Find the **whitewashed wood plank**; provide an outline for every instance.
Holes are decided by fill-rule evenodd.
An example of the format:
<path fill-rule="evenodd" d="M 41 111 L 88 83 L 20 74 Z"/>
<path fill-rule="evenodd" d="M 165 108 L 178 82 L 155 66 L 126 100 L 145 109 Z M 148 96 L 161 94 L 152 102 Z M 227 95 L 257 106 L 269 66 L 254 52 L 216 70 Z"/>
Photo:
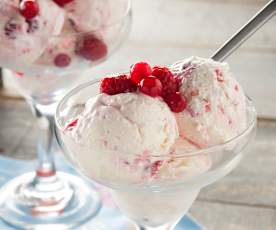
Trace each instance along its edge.
<path fill-rule="evenodd" d="M 217 3 L 226 4 L 226 5 L 230 3 L 231 4 L 236 4 L 241 5 L 245 4 L 250 5 L 262 5 L 267 3 L 269 1 L 267 0 L 186 0 L 184 1 L 196 2 L 209 2 L 211 4 Z M 182 1 L 184 0 L 172 0 L 175 1 Z"/>
<path fill-rule="evenodd" d="M 257 137 L 251 144 L 250 148 L 246 152 L 248 153 L 238 167 L 230 174 L 223 179 L 212 185 L 204 189 L 200 196 L 200 199 L 212 201 L 233 202 L 241 204 L 249 204 L 259 206 L 265 206 L 274 208 L 276 211 L 276 182 L 275 178 L 276 172 L 276 123 L 270 122 L 259 122 Z"/>
<path fill-rule="evenodd" d="M 230 57 L 228 61 L 233 71 L 243 87 L 248 94 L 253 100 L 256 106 L 259 116 L 266 117 L 276 118 L 276 70 L 275 66 L 276 62 L 276 54 L 253 52 L 239 52 Z"/>
<path fill-rule="evenodd" d="M 224 1 L 206 1 L 156 0 L 146 1 L 148 0 L 134 0 L 133 9 L 134 13 L 133 28 L 133 32 L 131 35 L 131 41 L 146 41 L 149 43 L 161 44 L 168 43 L 196 47 L 210 47 L 215 48 L 222 43 L 256 13 L 264 3 L 254 4 L 237 4 L 237 2 L 228 2 L 226 5 Z M 275 52 L 276 48 L 276 32 L 275 28 L 276 22 L 276 16 L 248 41 L 244 47 L 245 49 L 254 50 L 264 49 L 268 52 Z"/>
<path fill-rule="evenodd" d="M 14 153 L 16 148 L 21 144 L 22 139 L 32 122 L 32 118 L 30 113 L 27 109 L 26 103 L 22 103 L 21 101 L 11 100 L 0 98 L 0 128 L 1 126 L 0 133 L 0 153 Z"/>
<path fill-rule="evenodd" d="M 33 117 L 32 122 L 33 120 L 32 124 L 26 127 L 25 134 L 28 133 L 28 135 L 23 135 L 21 139 L 19 144 L 12 150 L 14 151 L 9 152 L 9 156 L 17 159 L 28 160 L 36 159 L 37 157 L 37 142 L 40 134 L 38 129 L 35 124 L 35 120 Z"/>
<path fill-rule="evenodd" d="M 192 215 L 209 230 L 275 230 L 276 222 L 276 211 L 273 209 L 259 208 L 246 206 L 241 206 L 222 204 L 196 201 L 192 207 L 191 212 Z"/>

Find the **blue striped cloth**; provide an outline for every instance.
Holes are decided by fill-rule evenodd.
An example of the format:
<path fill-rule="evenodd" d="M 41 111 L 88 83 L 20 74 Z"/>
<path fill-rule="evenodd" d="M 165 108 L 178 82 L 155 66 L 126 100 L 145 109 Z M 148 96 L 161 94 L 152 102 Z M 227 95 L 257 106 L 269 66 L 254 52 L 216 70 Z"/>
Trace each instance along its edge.
<path fill-rule="evenodd" d="M 116 207 L 111 205 L 106 205 L 104 204 L 101 210 L 97 216 L 83 226 L 75 228 L 79 230 L 89 229 L 93 229 L 110 230 L 110 226 L 117 226 L 112 230 L 126 230 L 125 227 L 128 222 L 126 218 L 122 215 Z M 30 168 L 35 166 L 35 162 L 18 160 L 14 160 L 9 158 L 4 157 L 0 157 L 0 186 L 1 186 L 14 177 L 30 170 Z M 203 230 L 203 227 L 198 224 L 195 220 L 188 215 L 184 216 L 174 230 Z M 76 174 L 75 170 L 68 164 L 61 154 L 56 154 L 57 168 L 61 171 Z M 0 219 L 0 230 L 14 230 L 16 229 L 6 224 Z M 105 188 L 101 187 L 100 189 L 103 193 L 104 189 Z"/>

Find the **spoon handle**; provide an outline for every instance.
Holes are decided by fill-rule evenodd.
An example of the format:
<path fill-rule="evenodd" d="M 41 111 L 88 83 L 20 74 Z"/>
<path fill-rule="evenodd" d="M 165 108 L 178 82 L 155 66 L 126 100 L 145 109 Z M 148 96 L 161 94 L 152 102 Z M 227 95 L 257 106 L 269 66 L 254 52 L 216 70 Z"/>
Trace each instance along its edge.
<path fill-rule="evenodd" d="M 248 39 L 260 28 L 269 20 L 276 14 L 276 0 L 271 0 L 251 19 L 239 30 L 228 40 L 212 55 L 211 58 L 216 61 L 223 61 L 237 49 Z"/>

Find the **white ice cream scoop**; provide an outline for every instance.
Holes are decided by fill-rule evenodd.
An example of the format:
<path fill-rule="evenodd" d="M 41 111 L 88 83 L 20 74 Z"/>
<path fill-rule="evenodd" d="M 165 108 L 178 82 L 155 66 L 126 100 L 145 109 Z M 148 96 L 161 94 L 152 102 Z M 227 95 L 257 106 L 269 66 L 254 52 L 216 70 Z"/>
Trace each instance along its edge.
<path fill-rule="evenodd" d="M 206 59 L 197 57 L 191 57 L 175 64 L 171 67 L 174 71 L 182 80 L 180 88 L 180 92 L 187 101 L 187 107 L 184 111 L 175 114 L 177 120 L 180 133 L 180 138 L 189 142 L 200 148 L 220 144 L 225 142 L 238 135 L 246 127 L 246 99 L 244 91 L 231 72 L 227 63 L 216 62 L 210 59 Z"/>

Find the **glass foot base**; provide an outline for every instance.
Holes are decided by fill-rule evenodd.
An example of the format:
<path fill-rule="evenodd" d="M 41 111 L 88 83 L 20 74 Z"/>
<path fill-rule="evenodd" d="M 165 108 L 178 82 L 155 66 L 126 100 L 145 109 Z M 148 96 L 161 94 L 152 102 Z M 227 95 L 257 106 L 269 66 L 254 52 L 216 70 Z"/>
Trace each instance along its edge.
<path fill-rule="evenodd" d="M 3 220 L 9 224 L 24 229 L 37 229 L 41 230 L 46 229 L 56 229 L 61 230 L 79 226 L 89 220 L 96 215 L 100 208 L 101 204 L 98 194 L 89 186 L 85 184 L 81 178 L 67 173 L 57 172 L 57 178 L 67 186 L 58 191 L 62 194 L 59 201 L 53 193 L 54 199 L 49 199 L 49 194 L 47 194 L 47 202 L 41 202 L 41 199 L 37 201 L 36 193 L 27 187 L 34 181 L 35 173 L 27 173 L 12 180 L 2 187 L 0 191 L 0 215 Z M 60 183 L 55 185 L 60 186 Z M 64 194 L 66 191 L 68 194 Z"/>

